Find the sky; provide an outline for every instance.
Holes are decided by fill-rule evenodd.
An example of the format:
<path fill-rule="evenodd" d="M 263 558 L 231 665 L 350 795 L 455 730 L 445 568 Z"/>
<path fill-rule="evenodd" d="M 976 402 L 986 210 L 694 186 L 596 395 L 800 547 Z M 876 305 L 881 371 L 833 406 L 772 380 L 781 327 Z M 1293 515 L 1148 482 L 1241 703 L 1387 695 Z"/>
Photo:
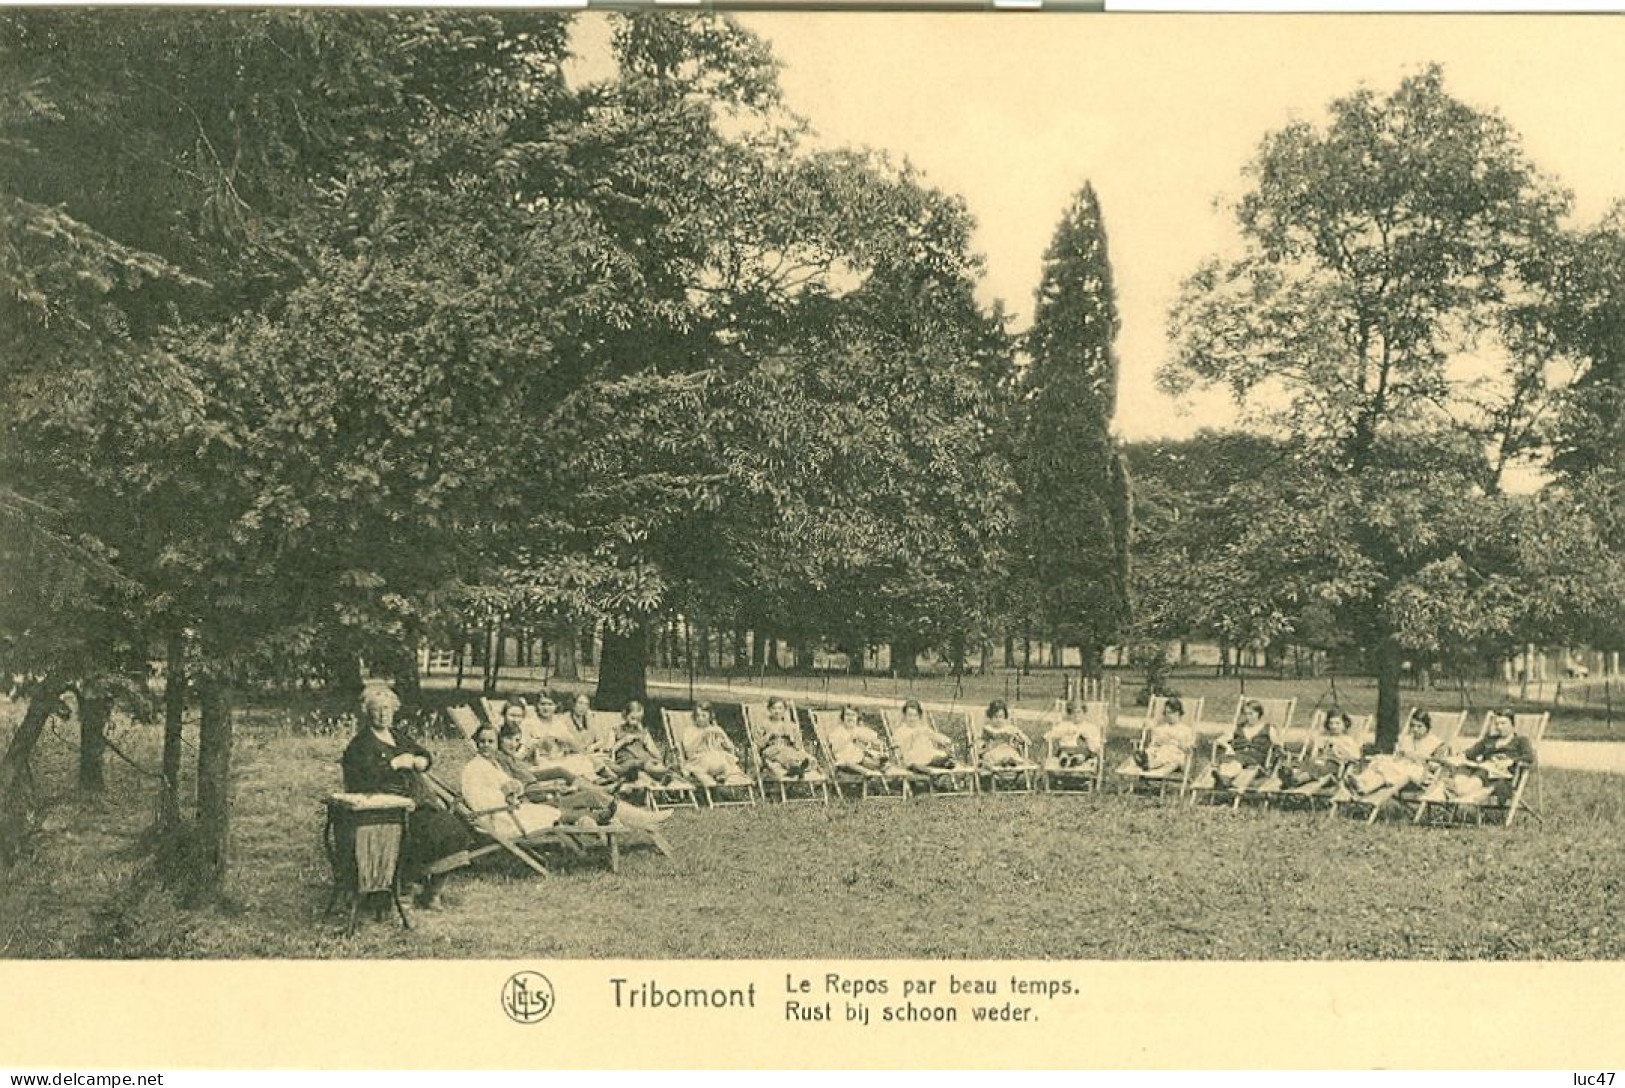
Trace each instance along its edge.
<path fill-rule="evenodd" d="M 1182 279 L 1205 257 L 1234 243 L 1233 223 L 1214 201 L 1244 192 L 1242 170 L 1265 133 L 1295 118 L 1319 120 L 1327 102 L 1365 84 L 1382 93 L 1431 61 L 1443 65 L 1449 91 L 1477 107 L 1497 109 L 1522 136 L 1529 158 L 1575 192 L 1576 221 L 1590 222 L 1625 194 L 1625 19 L 1618 16 L 1270 16 L 802 13 L 749 13 L 738 18 L 774 46 L 789 108 L 810 120 L 823 145 L 868 145 L 914 163 L 935 186 L 963 196 L 979 225 L 974 244 L 987 260 L 984 299 L 1002 298 L 1023 328 L 1030 316 L 1043 251 L 1069 198 L 1087 179 L 1101 196 L 1122 315 L 1119 432 L 1125 439 L 1186 436 L 1202 426 L 1232 423 L 1235 411 L 1223 393 L 1196 394 L 1179 403 L 1155 390 L 1155 373 L 1166 357 L 1165 318 Z"/>

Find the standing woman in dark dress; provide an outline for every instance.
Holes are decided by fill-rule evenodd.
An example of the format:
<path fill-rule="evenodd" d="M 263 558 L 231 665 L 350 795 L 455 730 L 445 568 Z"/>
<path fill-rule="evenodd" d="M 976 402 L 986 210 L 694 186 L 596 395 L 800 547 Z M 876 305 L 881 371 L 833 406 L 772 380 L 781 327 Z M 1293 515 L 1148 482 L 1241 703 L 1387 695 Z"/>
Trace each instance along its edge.
<path fill-rule="evenodd" d="M 433 762 L 428 750 L 401 730 L 392 728 L 401 701 L 389 688 L 371 688 L 362 697 L 362 728 L 344 751 L 341 761 L 345 791 L 356 793 L 383 793 L 410 797 L 420 802 L 410 816 L 408 837 L 402 848 L 407 881 L 423 883 L 416 904 L 423 909 L 438 909 L 438 895 L 446 874 L 429 872 L 432 864 L 468 848 L 468 835 L 461 821 L 449 812 L 423 802 L 427 792 L 417 788 L 415 773 L 428 770 Z"/>

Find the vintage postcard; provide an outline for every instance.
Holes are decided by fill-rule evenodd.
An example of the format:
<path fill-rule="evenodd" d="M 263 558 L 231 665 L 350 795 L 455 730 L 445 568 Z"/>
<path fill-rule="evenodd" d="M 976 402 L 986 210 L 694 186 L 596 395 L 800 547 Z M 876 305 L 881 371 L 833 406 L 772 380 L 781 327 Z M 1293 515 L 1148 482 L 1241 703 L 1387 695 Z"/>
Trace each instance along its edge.
<path fill-rule="evenodd" d="M 1625 25 L 1616 17 L 303 8 L 249 9 L 0 7 L 0 654 L 0 1060 L 10 1070 L 361 1068 L 1607 1068 L 1624 1050 L 1625 789 Z"/>

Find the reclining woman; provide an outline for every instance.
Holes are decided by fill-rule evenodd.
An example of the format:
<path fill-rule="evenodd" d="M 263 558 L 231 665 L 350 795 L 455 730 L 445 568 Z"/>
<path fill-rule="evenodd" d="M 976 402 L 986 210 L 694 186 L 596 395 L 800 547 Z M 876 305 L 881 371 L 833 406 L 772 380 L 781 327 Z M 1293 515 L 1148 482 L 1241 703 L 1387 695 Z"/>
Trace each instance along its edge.
<path fill-rule="evenodd" d="M 1261 702 L 1249 699 L 1243 704 L 1239 721 L 1230 737 L 1220 742 L 1222 751 L 1216 758 L 1211 771 L 1215 788 L 1239 791 L 1245 790 L 1268 763 L 1275 746 L 1273 727 L 1265 718 L 1265 711 Z"/>
<path fill-rule="evenodd" d="M 788 705 L 782 697 L 772 695 L 766 703 L 768 718 L 762 731 L 761 755 L 770 770 L 778 777 L 801 778 L 816 767 L 813 757 L 803 749 L 799 726 L 789 717 Z"/>
<path fill-rule="evenodd" d="M 1429 774 L 1428 762 L 1442 746 L 1441 738 L 1433 735 L 1431 717 L 1427 711 L 1417 708 L 1412 714 L 1393 752 L 1373 756 L 1361 770 L 1347 778 L 1334 800 L 1360 800 L 1385 789 L 1399 789 L 1424 782 Z"/>
<path fill-rule="evenodd" d="M 1145 746 L 1136 750 L 1129 761 L 1120 768 L 1119 773 L 1143 775 L 1149 777 L 1168 777 L 1182 774 L 1188 758 L 1196 743 L 1195 729 L 1184 721 L 1184 704 L 1178 696 L 1165 697 L 1157 720 L 1152 726 Z"/>
<path fill-rule="evenodd" d="M 644 709 L 641 701 L 633 700 L 626 705 L 616 734 L 612 756 L 612 767 L 622 783 L 633 783 L 645 776 L 660 784 L 670 783 L 676 775 L 664 762 L 664 757 L 644 725 Z"/>
<path fill-rule="evenodd" d="M 1346 712 L 1335 706 L 1326 711 L 1321 733 L 1312 739 L 1308 749 L 1301 759 L 1285 760 L 1277 769 L 1279 788 L 1302 796 L 1311 796 L 1334 786 L 1341 777 L 1345 768 L 1359 762 L 1363 756 L 1361 739 L 1353 733 L 1353 720 Z"/>
<path fill-rule="evenodd" d="M 1433 801 L 1454 800 L 1465 804 L 1504 803 L 1509 802 L 1517 769 L 1534 765 L 1536 758 L 1534 747 L 1528 738 L 1517 733 L 1515 715 L 1509 709 L 1498 709 L 1491 716 L 1486 734 L 1464 753 L 1462 763 L 1440 774 L 1424 793 L 1422 800 Z"/>
<path fill-rule="evenodd" d="M 460 791 L 464 800 L 473 811 L 482 829 L 499 838 L 521 837 L 558 825 L 562 812 L 557 806 L 524 800 L 525 783 L 508 773 L 499 758 L 499 736 L 497 728 L 483 724 L 474 734 L 477 755 L 464 766 L 460 781 Z"/>
<path fill-rule="evenodd" d="M 546 776 L 546 771 L 534 771 L 520 758 L 521 740 L 519 733 L 506 724 L 499 732 L 496 758 L 500 767 L 522 785 L 526 799 L 555 805 L 561 812 L 560 822 L 581 825 L 605 825 L 617 820 L 632 828 L 641 829 L 655 826 L 669 818 L 671 813 L 653 811 L 616 798 L 606 789 L 592 781 L 575 777 L 567 781 Z"/>
<path fill-rule="evenodd" d="M 826 733 L 832 759 L 839 770 L 872 776 L 882 774 L 890 761 L 886 744 L 876 731 L 863 723 L 856 706 L 845 705 L 840 708 L 837 723 Z"/>
<path fill-rule="evenodd" d="M 749 781 L 740 762 L 737 747 L 715 720 L 711 702 L 701 701 L 694 706 L 691 724 L 684 730 L 679 739 L 688 760 L 682 769 L 700 785 L 710 788 L 744 784 Z"/>
<path fill-rule="evenodd" d="M 340 761 L 346 792 L 391 794 L 413 798 L 418 804 L 408 823 L 408 836 L 401 850 L 406 882 L 422 884 L 416 902 L 423 909 L 436 909 L 445 874 L 433 872 L 435 864 L 468 848 L 468 836 L 459 818 L 435 804 L 419 782 L 416 773 L 430 770 L 433 760 L 429 752 L 403 730 L 394 727 L 394 719 L 401 702 L 389 688 L 369 688 L 362 697 L 362 727 L 347 746 Z"/>
<path fill-rule="evenodd" d="M 524 754 L 536 769 L 539 777 L 568 775 L 571 780 L 596 782 L 603 786 L 615 780 L 588 724 L 578 728 L 574 724 L 574 713 L 561 718 L 557 716 L 554 702 L 545 695 L 538 700 L 534 715 L 527 715 L 521 705 L 516 718 L 513 708 L 504 708 L 504 724 L 517 722 L 524 731 L 524 737 L 529 742 Z M 585 695 L 575 701 L 581 705 L 587 702 Z M 581 721 L 587 723 L 587 711 L 583 709 Z"/>
<path fill-rule="evenodd" d="M 1104 751 L 1104 740 L 1099 726 L 1085 717 L 1083 704 L 1076 699 L 1067 701 L 1060 721 L 1046 732 L 1044 739 L 1049 743 L 1056 764 L 1063 770 L 1085 770 L 1092 767 Z"/>
<path fill-rule="evenodd" d="M 994 699 L 988 704 L 980 730 L 980 749 L 977 762 L 988 771 L 1006 771 L 1030 766 L 1028 755 L 1028 737 L 1013 723 L 1008 703 L 1002 699 Z"/>
<path fill-rule="evenodd" d="M 926 720 L 922 705 L 916 700 L 910 699 L 903 704 L 900 723 L 893 738 L 903 764 L 911 771 L 927 774 L 936 770 L 951 770 L 959 765 L 953 754 L 953 742 L 949 737 L 933 728 Z"/>

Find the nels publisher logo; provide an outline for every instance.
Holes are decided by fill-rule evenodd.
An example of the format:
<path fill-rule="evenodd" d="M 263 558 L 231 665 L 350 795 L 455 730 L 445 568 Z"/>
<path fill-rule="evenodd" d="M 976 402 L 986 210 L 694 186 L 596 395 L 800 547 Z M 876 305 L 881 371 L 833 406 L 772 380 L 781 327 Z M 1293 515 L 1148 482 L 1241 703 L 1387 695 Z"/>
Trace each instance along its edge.
<path fill-rule="evenodd" d="M 553 1010 L 555 996 L 551 982 L 546 976 L 534 971 L 521 971 L 511 976 L 503 986 L 501 999 L 503 1008 L 508 1017 L 517 1023 L 530 1024 L 539 1022 L 547 1018 Z"/>

